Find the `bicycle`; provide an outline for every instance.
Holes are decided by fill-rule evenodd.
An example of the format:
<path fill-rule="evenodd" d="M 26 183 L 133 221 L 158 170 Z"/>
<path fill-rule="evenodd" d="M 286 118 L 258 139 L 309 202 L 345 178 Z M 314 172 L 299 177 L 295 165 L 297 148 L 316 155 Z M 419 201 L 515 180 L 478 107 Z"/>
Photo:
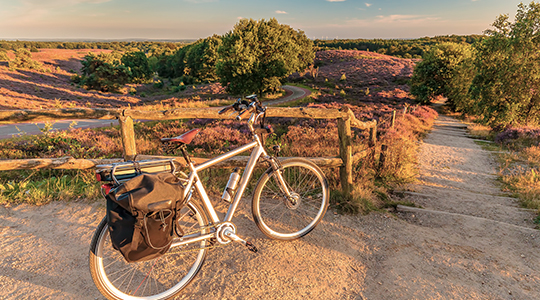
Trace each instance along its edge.
<path fill-rule="evenodd" d="M 108 233 L 106 218 L 101 221 L 95 232 L 91 243 L 89 257 L 91 275 L 95 284 L 102 294 L 109 299 L 169 299 L 180 293 L 194 278 L 201 268 L 209 249 L 234 242 L 241 243 L 254 253 L 258 249 L 251 243 L 238 236 L 232 219 L 259 159 L 267 163 L 269 167 L 256 183 L 252 198 L 252 215 L 257 226 L 267 237 L 280 240 L 293 240 L 304 236 L 313 230 L 323 217 L 328 207 L 329 197 L 328 181 L 320 168 L 308 160 L 300 158 L 292 158 L 281 161 L 267 153 L 263 146 L 260 134 L 269 130 L 263 125 L 266 109 L 254 94 L 243 100 L 239 99 L 232 105 L 220 110 L 220 114 L 233 110 L 238 121 L 248 116 L 247 125 L 253 137 L 252 142 L 200 164 L 194 165 L 185 149 L 197 133 L 198 129 L 191 130 L 178 137 L 161 139 L 163 142 L 176 143 L 187 163 L 189 174 L 179 172 L 183 181 L 185 205 L 178 215 L 178 224 L 184 232 L 184 236 L 176 236 L 169 251 L 161 257 L 148 261 L 133 263 L 127 263 L 119 252 L 113 249 Z M 197 173 L 236 155 L 252 150 L 235 192 L 234 179 L 230 179 L 224 192 L 234 195 L 230 202 L 226 215 L 221 221 Z M 200 197 L 192 197 L 195 190 Z M 258 121 L 261 128 L 254 128 Z M 276 155 L 280 150 L 275 145 Z"/>

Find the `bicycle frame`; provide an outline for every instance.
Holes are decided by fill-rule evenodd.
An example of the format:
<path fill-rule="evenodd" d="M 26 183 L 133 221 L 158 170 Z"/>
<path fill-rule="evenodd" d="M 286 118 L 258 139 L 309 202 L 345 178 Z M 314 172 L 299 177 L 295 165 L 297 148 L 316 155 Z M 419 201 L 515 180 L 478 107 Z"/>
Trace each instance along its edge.
<path fill-rule="evenodd" d="M 226 215 L 223 221 L 227 222 L 231 221 L 243 193 L 252 175 L 255 166 L 260 156 L 268 156 L 257 136 L 255 141 L 236 149 L 216 157 L 204 163 L 194 166 L 191 162 L 189 167 L 191 171 L 184 193 L 184 199 L 191 196 L 193 183 L 200 197 L 201 197 L 203 209 L 207 212 L 211 222 L 215 224 L 221 222 L 212 204 L 198 175 L 198 172 L 209 168 L 227 159 L 253 149 L 240 180 L 238 188 L 234 198 L 230 205 Z"/>
<path fill-rule="evenodd" d="M 257 162 L 260 157 L 269 158 L 258 135 L 253 133 L 254 140 L 248 144 L 218 156 L 198 165 L 194 165 L 192 161 L 188 159 L 188 166 L 190 171 L 184 192 L 183 198 L 187 204 L 191 199 L 194 189 L 197 191 L 201 199 L 202 208 L 210 219 L 209 222 L 213 225 L 226 222 L 231 222 L 240 201 L 249 181 L 252 177 L 253 171 Z M 236 193 L 223 220 L 220 220 L 214 207 L 198 175 L 198 172 L 209 168 L 227 159 L 238 155 L 253 149 L 240 180 Z M 215 237 L 216 231 L 202 235 L 198 234 L 188 235 L 180 238 L 180 241 L 174 242 L 171 247 L 180 246 L 199 241 Z M 291 195 L 280 173 L 276 172 L 278 181 L 282 183 L 281 186 L 286 195 Z M 248 125 L 251 131 L 254 132 L 252 124 L 255 123 L 259 116 L 254 114 L 249 118 Z"/>

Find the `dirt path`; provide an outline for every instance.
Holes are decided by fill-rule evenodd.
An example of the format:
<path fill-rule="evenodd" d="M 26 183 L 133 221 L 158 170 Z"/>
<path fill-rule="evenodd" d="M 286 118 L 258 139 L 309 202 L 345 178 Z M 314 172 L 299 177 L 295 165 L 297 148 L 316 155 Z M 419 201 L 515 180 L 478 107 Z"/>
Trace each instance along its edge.
<path fill-rule="evenodd" d="M 495 163 L 492 157 L 466 136 L 465 126 L 453 119 L 441 116 L 420 148 L 419 158 L 420 170 L 420 182 L 410 188 L 415 192 L 407 193 L 405 199 L 416 203 L 426 209 L 409 209 L 400 206 L 398 215 L 406 222 L 395 220 L 388 222 L 386 228 L 377 228 L 381 239 L 375 246 L 374 256 L 367 264 L 371 284 L 367 284 L 365 296 L 370 299 L 540 299 L 540 231 L 533 229 L 533 214 L 519 208 L 514 198 L 505 197 L 496 184 Z"/>
<path fill-rule="evenodd" d="M 540 299 L 540 231 L 534 230 L 530 212 L 519 209 L 514 199 L 505 197 L 497 187 L 494 174 L 494 163 L 489 154 L 465 136 L 463 125 L 443 116 L 421 147 L 419 155 L 421 176 L 419 183 L 411 187 L 404 197 L 425 209 L 400 208 L 396 215 L 375 213 L 365 216 L 341 216 L 329 211 L 318 228 L 301 240 L 286 242 L 273 241 L 264 237 L 252 222 L 247 200 L 241 204 L 235 221 L 240 234 L 260 248 L 260 253 L 254 254 L 235 244 L 212 250 L 200 274 L 179 298 L 184 299 Z M 57 202 L 40 207 L 21 206 L 5 208 L 0 206 L 0 299 L 103 299 L 91 281 L 87 264 L 88 247 L 94 228 L 105 213 L 103 203 L 63 203 Z"/>

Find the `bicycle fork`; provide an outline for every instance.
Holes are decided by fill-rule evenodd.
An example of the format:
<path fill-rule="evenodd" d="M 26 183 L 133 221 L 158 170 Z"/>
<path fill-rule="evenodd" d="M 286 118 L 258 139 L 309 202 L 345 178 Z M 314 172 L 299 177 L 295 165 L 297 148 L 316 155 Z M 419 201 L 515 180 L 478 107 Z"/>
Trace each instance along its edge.
<path fill-rule="evenodd" d="M 272 175 L 277 182 L 280 189 L 286 198 L 285 205 L 291 209 L 296 208 L 298 204 L 300 199 L 300 195 L 295 192 L 290 190 L 288 185 L 285 181 L 282 173 L 283 169 L 280 163 L 275 157 L 271 157 L 268 159 L 273 170 Z"/>

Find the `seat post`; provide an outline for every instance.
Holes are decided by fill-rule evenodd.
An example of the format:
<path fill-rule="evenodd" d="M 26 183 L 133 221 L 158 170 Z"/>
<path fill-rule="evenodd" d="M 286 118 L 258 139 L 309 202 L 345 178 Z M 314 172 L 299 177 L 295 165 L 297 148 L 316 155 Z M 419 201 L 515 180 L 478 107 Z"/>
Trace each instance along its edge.
<path fill-rule="evenodd" d="M 180 147 L 180 149 L 184 158 L 186 162 L 186 163 L 191 165 L 192 163 L 192 162 L 186 150 L 186 147 L 183 143 Z"/>

